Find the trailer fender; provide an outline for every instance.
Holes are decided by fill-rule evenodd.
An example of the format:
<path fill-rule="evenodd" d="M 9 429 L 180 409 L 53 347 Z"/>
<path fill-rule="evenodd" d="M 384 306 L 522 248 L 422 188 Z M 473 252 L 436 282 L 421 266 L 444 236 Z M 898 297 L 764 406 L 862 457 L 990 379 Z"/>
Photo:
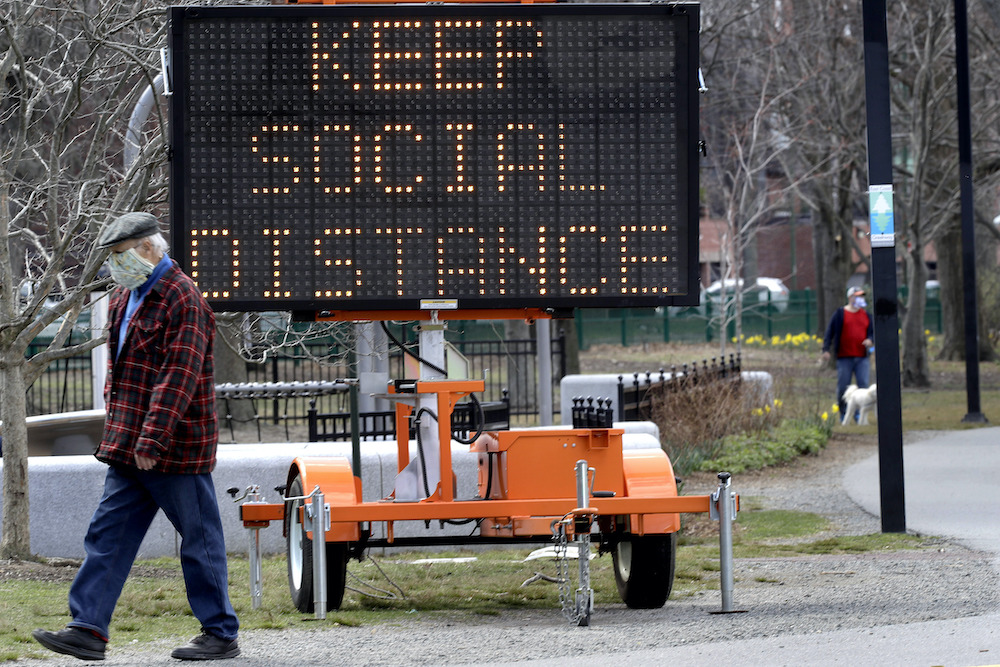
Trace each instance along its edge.
<path fill-rule="evenodd" d="M 318 485 L 325 496 L 325 501 L 331 509 L 331 524 L 326 536 L 327 542 L 357 542 L 360 538 L 360 525 L 355 522 L 337 522 L 337 506 L 357 505 L 362 502 L 361 480 L 353 475 L 350 462 L 346 457 L 297 457 L 289 468 L 287 483 L 289 487 L 296 476 L 301 476 L 303 493 L 308 494 Z"/>
<path fill-rule="evenodd" d="M 657 498 L 674 497 L 678 496 L 676 481 L 669 457 L 660 449 L 623 450 L 623 466 L 625 495 L 630 498 L 637 497 Z M 680 514 L 664 514 L 630 515 L 630 530 L 635 535 L 672 533 L 680 530 Z"/>

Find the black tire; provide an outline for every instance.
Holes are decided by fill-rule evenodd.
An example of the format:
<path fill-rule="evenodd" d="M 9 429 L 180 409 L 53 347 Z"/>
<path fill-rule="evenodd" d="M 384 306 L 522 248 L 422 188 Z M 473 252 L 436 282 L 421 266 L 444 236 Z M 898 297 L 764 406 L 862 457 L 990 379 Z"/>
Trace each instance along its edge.
<path fill-rule="evenodd" d="M 644 609 L 660 608 L 664 605 L 671 592 L 675 574 L 677 537 L 675 533 L 661 535 L 632 536 L 622 539 L 612 553 L 616 583 L 621 598 L 629 608 Z"/>
<path fill-rule="evenodd" d="M 305 613 L 312 613 L 316 610 L 314 606 L 313 547 L 312 540 L 308 538 L 300 520 L 299 509 L 305 503 L 301 500 L 286 503 L 285 519 L 286 549 L 289 587 L 293 603 L 298 610 Z M 342 603 L 345 590 L 347 561 L 350 554 L 347 543 L 334 543 L 326 542 L 327 610 L 338 610 Z M 287 489 L 287 497 L 303 496 L 301 477 L 297 475 Z"/>

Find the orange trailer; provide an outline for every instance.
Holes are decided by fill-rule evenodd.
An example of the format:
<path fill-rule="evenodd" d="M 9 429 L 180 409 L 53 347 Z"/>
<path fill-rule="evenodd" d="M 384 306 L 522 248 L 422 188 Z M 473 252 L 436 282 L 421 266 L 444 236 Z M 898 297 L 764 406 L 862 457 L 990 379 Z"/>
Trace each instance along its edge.
<path fill-rule="evenodd" d="M 612 554 L 617 587 L 623 601 L 631 608 L 662 607 L 672 590 L 680 513 L 707 512 L 728 504 L 717 501 L 725 495 L 680 496 L 669 457 L 660 449 L 623 450 L 623 430 L 614 428 L 578 429 L 527 429 L 481 433 L 469 447 L 478 456 L 476 497 L 456 499 L 451 457 L 451 413 L 458 401 L 485 388 L 482 380 L 420 380 L 390 382 L 386 396 L 396 400 L 398 468 L 401 472 L 411 460 L 408 422 L 420 397 L 434 397 L 439 434 L 439 480 L 424 498 L 414 501 L 398 500 L 391 495 L 377 502 L 362 502 L 362 481 L 346 457 L 298 457 L 290 464 L 284 503 L 244 503 L 240 510 L 245 527 L 258 529 L 280 520 L 286 537 L 290 591 L 297 609 L 323 617 L 327 609 L 338 609 L 343 599 L 347 564 L 351 557 L 361 558 L 367 548 L 527 543 L 576 541 L 589 553 L 591 537 L 597 541 L 600 554 Z M 395 537 L 393 528 L 400 521 L 475 521 L 478 534 L 463 536 Z M 581 557 L 581 583 L 572 620 L 587 625 L 592 604 Z M 373 538 L 373 523 L 385 523 L 385 538 Z M 319 529 L 325 548 L 318 558 L 314 543 Z M 735 495 L 731 495 L 732 511 L 719 512 L 727 516 L 735 512 Z M 321 500 L 318 511 L 312 511 L 317 497 Z"/>

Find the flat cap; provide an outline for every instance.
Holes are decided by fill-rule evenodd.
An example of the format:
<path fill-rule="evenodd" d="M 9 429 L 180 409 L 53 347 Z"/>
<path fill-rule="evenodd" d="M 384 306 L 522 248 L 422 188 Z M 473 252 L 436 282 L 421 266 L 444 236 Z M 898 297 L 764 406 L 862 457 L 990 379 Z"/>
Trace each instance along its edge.
<path fill-rule="evenodd" d="M 124 241 L 148 237 L 160 231 L 158 222 L 155 216 L 145 212 L 132 212 L 120 216 L 102 229 L 97 241 L 97 248 L 104 248 L 112 247 Z"/>

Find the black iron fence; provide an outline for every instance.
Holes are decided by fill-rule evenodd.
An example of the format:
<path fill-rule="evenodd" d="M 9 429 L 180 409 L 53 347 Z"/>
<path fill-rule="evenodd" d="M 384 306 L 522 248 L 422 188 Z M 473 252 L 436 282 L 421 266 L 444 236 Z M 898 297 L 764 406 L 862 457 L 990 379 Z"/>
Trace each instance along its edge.
<path fill-rule="evenodd" d="M 28 390 L 26 395 L 28 416 L 52 414 L 89 409 L 93 409 L 92 376 L 91 356 L 88 354 L 56 361 L 51 363 L 46 370 Z M 38 344 L 30 346 L 26 354 L 30 357 L 43 350 L 47 345 Z M 81 344 L 80 334 L 74 334 L 70 344 Z"/>
<path fill-rule="evenodd" d="M 468 359 L 471 377 L 485 379 L 485 388 L 481 400 L 485 403 L 508 402 L 510 416 L 531 420 L 538 416 L 537 373 L 537 345 L 534 339 L 519 340 L 456 340 L 451 344 Z M 93 409 L 91 358 L 88 354 L 54 362 L 27 391 L 28 416 Z M 226 379 L 245 383 L 332 382 L 353 375 L 348 365 L 330 365 L 315 360 L 331 355 L 331 345 L 315 344 L 295 355 L 273 354 L 264 364 L 247 364 L 245 377 Z M 289 396 L 283 397 L 244 399 L 252 402 L 254 420 L 264 420 L 274 424 L 307 423 L 310 399 Z M 558 387 L 566 369 L 565 338 L 561 333 L 551 343 L 554 405 L 558 405 Z M 348 398 L 343 392 L 315 397 L 317 412 L 327 414 L 349 412 Z M 405 365 L 402 352 L 396 351 L 390 354 L 390 378 L 405 378 Z M 43 349 L 40 345 L 28 351 L 31 355 Z"/>
<path fill-rule="evenodd" d="M 624 421 L 646 420 L 651 418 L 652 399 L 653 393 L 686 391 L 696 386 L 712 383 L 729 382 L 739 382 L 741 378 L 741 360 L 739 355 L 730 355 L 729 361 L 712 358 L 711 363 L 707 360 L 690 364 L 683 364 L 680 369 L 673 365 L 669 371 L 660 368 L 658 374 L 648 371 L 643 374 L 634 373 L 630 382 L 623 376 L 619 376 L 618 393 L 618 420 Z"/>

